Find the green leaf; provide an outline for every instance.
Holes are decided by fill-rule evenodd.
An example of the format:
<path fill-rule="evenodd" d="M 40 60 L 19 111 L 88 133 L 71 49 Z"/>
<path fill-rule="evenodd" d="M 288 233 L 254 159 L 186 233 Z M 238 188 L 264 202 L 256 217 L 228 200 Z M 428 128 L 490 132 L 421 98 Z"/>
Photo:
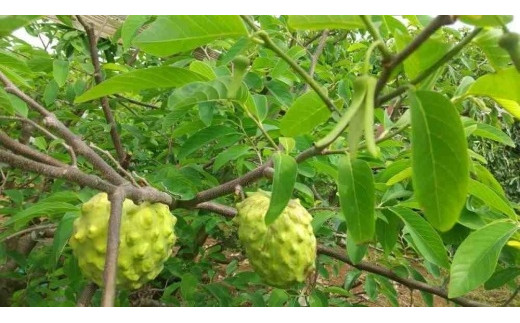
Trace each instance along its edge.
<path fill-rule="evenodd" d="M 412 167 L 407 167 L 409 168 L 406 168 L 389 179 L 386 183 L 387 186 L 391 186 L 402 181 L 411 177 L 412 175 Z"/>
<path fill-rule="evenodd" d="M 196 133 L 187 139 L 180 149 L 178 153 L 178 159 L 183 159 L 192 153 L 198 150 L 205 145 L 217 139 L 235 132 L 232 128 L 220 125 L 216 125 L 209 127 L 205 128 Z"/>
<path fill-rule="evenodd" d="M 518 119 L 520 119 L 520 74 L 513 66 L 512 68 L 504 69 L 492 74 L 487 74 L 479 78 L 471 85 L 465 95 L 483 96 L 488 97 L 494 100 L 510 113 Z"/>
<path fill-rule="evenodd" d="M 434 306 L 434 301 L 433 296 L 432 294 L 427 292 L 421 291 L 421 294 L 422 298 L 427 306 L 432 307 Z M 412 276 L 415 280 L 420 281 L 424 283 L 428 283 L 421 273 L 414 268 L 410 266 L 409 268 L 411 272 Z"/>
<path fill-rule="evenodd" d="M 54 60 L 53 63 L 53 75 L 54 79 L 60 88 L 61 87 L 66 83 L 66 81 L 69 71 L 69 62 L 64 60 Z"/>
<path fill-rule="evenodd" d="M 48 82 L 45 88 L 43 95 L 43 100 L 46 105 L 52 105 L 55 101 L 58 95 L 59 87 L 55 80 L 50 80 L 52 81 Z"/>
<path fill-rule="evenodd" d="M 6 36 L 10 34 L 17 29 L 24 26 L 30 22 L 38 18 L 38 15 L 7 15 L 3 16 L 0 16 L 0 37 Z"/>
<path fill-rule="evenodd" d="M 364 29 L 365 26 L 359 16 L 355 15 L 290 15 L 288 19 L 288 24 L 291 29 L 298 30 L 311 30 L 334 29 Z"/>
<path fill-rule="evenodd" d="M 4 66 L 11 69 L 21 73 L 22 74 L 27 74 L 31 73 L 31 71 L 28 66 L 26 62 L 18 57 L 8 52 L 2 51 L 0 49 L 0 65 Z"/>
<path fill-rule="evenodd" d="M 310 133 L 316 126 L 325 122 L 330 117 L 331 113 L 330 111 L 315 91 L 309 91 L 296 99 L 280 121 L 280 128 L 281 132 L 284 136 L 293 137 L 302 134 Z"/>
<path fill-rule="evenodd" d="M 28 108 L 27 103 L 18 97 L 12 94 L 8 94 L 11 103 L 15 113 L 21 116 L 26 117 L 28 116 Z"/>
<path fill-rule="evenodd" d="M 475 26 L 480 27 L 501 27 L 506 24 L 513 20 L 513 15 L 461 15 L 459 18 L 461 22 Z"/>
<path fill-rule="evenodd" d="M 129 15 L 122 24 L 121 29 L 121 38 L 123 43 L 123 47 L 126 49 L 130 47 L 132 41 L 136 35 L 138 31 L 151 17 L 147 15 Z"/>
<path fill-rule="evenodd" d="M 485 282 L 484 286 L 486 290 L 489 290 L 499 288 L 515 278 L 520 275 L 520 268 L 511 267 L 496 272 Z"/>
<path fill-rule="evenodd" d="M 288 300 L 289 296 L 285 291 L 281 289 L 276 288 L 274 289 L 273 289 L 270 295 L 268 303 L 269 307 L 280 307 L 284 305 Z"/>
<path fill-rule="evenodd" d="M 362 260 L 368 250 L 368 245 L 358 244 L 354 241 L 351 232 L 347 230 L 346 246 L 347 254 L 350 259 L 354 265 L 359 264 Z"/>
<path fill-rule="evenodd" d="M 261 122 L 264 121 L 267 116 L 268 110 L 267 97 L 264 95 L 254 94 L 253 96 L 249 95 L 247 100 L 245 104 L 246 109 Z"/>
<path fill-rule="evenodd" d="M 75 103 L 81 103 L 101 97 L 118 93 L 136 92 L 141 90 L 159 88 L 166 88 L 179 87 L 192 82 L 204 81 L 205 77 L 197 73 L 185 69 L 167 66 L 161 66 L 131 71 L 127 73 L 118 75 L 106 80 L 87 91 L 75 99 Z"/>
<path fill-rule="evenodd" d="M 390 254 L 397 242 L 400 226 L 399 227 L 400 222 L 398 218 L 395 214 L 391 212 L 386 209 L 382 209 L 382 215 L 386 220 L 386 221 L 378 217 L 376 221 L 376 234 L 378 242 L 381 244 L 386 255 Z"/>
<path fill-rule="evenodd" d="M 465 203 L 468 187 L 469 173 L 467 144 L 462 124 L 456 109 L 448 99 L 436 92 L 420 91 L 411 94 L 412 124 L 412 175 L 416 198 L 422 207 L 429 222 L 438 230 L 447 231 L 457 222 L 461 210 Z"/>
<path fill-rule="evenodd" d="M 461 296 L 476 288 L 485 282 L 493 275 L 498 259 L 501 250 L 509 238 L 518 228 L 516 223 L 505 221 L 495 221 L 470 234 L 461 244 L 454 255 L 453 262 L 451 267 L 448 297 L 452 298 Z"/>
<path fill-rule="evenodd" d="M 180 289 L 182 297 L 188 302 L 193 300 L 195 295 L 195 293 L 199 284 L 197 277 L 190 273 L 184 273 L 186 274 L 182 275 L 181 280 Z"/>
<path fill-rule="evenodd" d="M 406 227 L 412 238 L 414 243 L 417 248 L 419 253 L 427 260 L 443 268 L 449 268 L 449 262 L 446 250 L 440 236 L 427 221 L 415 212 L 409 209 L 401 207 L 391 207 L 389 209 L 402 219 Z"/>
<path fill-rule="evenodd" d="M 292 195 L 293 189 L 295 184 L 298 166 L 296 160 L 291 156 L 278 152 L 273 155 L 274 170 L 273 181 L 273 185 L 270 203 L 265 216 L 265 224 L 269 225 L 274 222 L 286 207 Z"/>
<path fill-rule="evenodd" d="M 466 128 L 466 129 L 471 128 L 471 135 L 479 136 L 485 138 L 490 139 L 503 144 L 511 147 L 515 147 L 515 144 L 511 138 L 505 133 L 499 129 L 495 127 L 488 124 L 478 123 Z"/>
<path fill-rule="evenodd" d="M 79 216 L 79 212 L 71 212 L 66 214 L 61 220 L 54 234 L 52 249 L 52 256 L 53 254 L 52 261 L 54 267 L 57 264 L 60 256 L 72 233 L 74 220 Z"/>
<path fill-rule="evenodd" d="M 7 115 L 14 115 L 15 113 L 15 111 L 10 99 L 8 95 L 3 88 L 0 88 L 0 111 L 4 111 Z"/>
<path fill-rule="evenodd" d="M 216 75 L 212 68 L 208 63 L 196 60 L 192 62 L 191 62 L 189 67 L 189 71 L 190 70 L 204 76 L 209 80 L 212 80 L 216 78 Z"/>
<path fill-rule="evenodd" d="M 495 70 L 505 69 L 510 64 L 511 60 L 508 52 L 499 46 L 498 42 L 503 33 L 500 29 L 490 29 L 481 32 L 476 38 L 475 36 L 474 42 L 479 46 L 486 56 L 488 58 L 489 62 Z"/>
<path fill-rule="evenodd" d="M 234 100 L 240 102 L 245 102 L 247 99 L 249 94 L 246 87 L 243 85 L 233 96 L 230 92 L 230 85 L 232 81 L 231 77 L 225 76 L 206 82 L 194 82 L 183 86 L 175 90 L 168 99 L 168 107 L 176 109 L 205 102 L 214 102 L 228 100 Z"/>
<path fill-rule="evenodd" d="M 469 184 L 469 194 L 473 195 L 481 200 L 487 205 L 509 216 L 512 220 L 516 220 L 517 216 L 516 216 L 515 212 L 505 199 L 505 197 L 499 195 L 489 187 L 477 181 L 470 179 Z"/>
<path fill-rule="evenodd" d="M 372 240 L 375 232 L 375 217 L 374 213 L 375 207 L 375 191 L 372 171 L 366 162 L 358 159 L 351 161 L 349 156 L 343 156 L 338 163 L 338 188 L 341 208 L 346 220 L 348 230 L 351 234 L 354 241 L 358 244 L 367 242 Z"/>
<path fill-rule="evenodd" d="M 57 214 L 68 212 L 77 211 L 80 209 L 78 207 L 69 203 L 64 202 L 50 201 L 44 201 L 33 205 L 11 217 L 5 222 L 5 225 L 18 224 L 21 226 L 30 220 L 38 216 L 54 217 Z"/>
<path fill-rule="evenodd" d="M 214 172 L 218 171 L 221 167 L 225 165 L 231 161 L 235 160 L 249 153 L 250 147 L 246 145 L 236 145 L 238 146 L 233 146 L 222 152 L 217 155 L 213 164 L 213 170 Z"/>
<path fill-rule="evenodd" d="M 208 43 L 214 40 L 224 38 L 236 38 L 247 35 L 247 31 L 242 21 L 239 16 L 225 15 L 177 15 L 175 16 L 159 16 L 156 21 L 140 34 L 134 38 L 133 44 L 137 46 L 145 52 L 159 56 L 167 56 L 172 54 L 189 50 Z"/>

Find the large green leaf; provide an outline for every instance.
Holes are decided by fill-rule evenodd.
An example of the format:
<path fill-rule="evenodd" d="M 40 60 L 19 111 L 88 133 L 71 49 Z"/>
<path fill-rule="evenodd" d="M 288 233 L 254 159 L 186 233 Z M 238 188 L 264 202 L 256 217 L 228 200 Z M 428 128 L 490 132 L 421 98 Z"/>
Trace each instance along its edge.
<path fill-rule="evenodd" d="M 183 159 L 192 153 L 196 151 L 205 145 L 217 139 L 222 137 L 237 132 L 232 128 L 221 125 L 215 125 L 203 129 L 193 135 L 187 139 L 180 149 L 177 156 L 179 159 Z"/>
<path fill-rule="evenodd" d="M 137 46 L 145 52 L 160 56 L 165 56 L 193 49 L 217 39 L 226 38 L 237 38 L 241 36 L 247 35 L 247 31 L 242 21 L 239 16 L 227 15 L 177 15 L 175 16 L 161 16 L 144 31 L 134 38 L 133 44 Z"/>
<path fill-rule="evenodd" d="M 470 234 L 462 243 L 457 250 L 454 256 L 451 268 L 448 296 L 452 298 L 461 296 L 476 288 L 485 282 L 492 276 L 498 261 L 499 253 L 509 238 L 518 228 L 518 224 L 507 221 L 495 221 Z"/>
<path fill-rule="evenodd" d="M 311 30 L 334 29 L 351 29 L 366 28 L 359 16 L 353 15 L 291 15 L 288 19 L 288 24 L 291 29 L 300 30 Z"/>
<path fill-rule="evenodd" d="M 449 268 L 449 262 L 446 250 L 440 236 L 427 221 L 418 214 L 410 209 L 401 207 L 392 207 L 389 209 L 402 219 L 405 224 L 407 229 L 411 236 L 413 241 L 419 252 L 425 259 L 443 268 Z"/>
<path fill-rule="evenodd" d="M 4 16 L 0 16 L 0 37 L 8 35 L 12 32 L 19 28 L 24 26 L 33 20 L 34 20 L 40 16 L 34 15 L 6 15 Z"/>
<path fill-rule="evenodd" d="M 266 226 L 274 222 L 285 208 L 291 198 L 296 179 L 297 171 L 298 167 L 295 159 L 291 156 L 278 152 L 273 155 L 274 168 L 273 185 L 270 203 L 265 218 Z"/>
<path fill-rule="evenodd" d="M 512 208 L 508 203 L 505 197 L 499 195 L 493 190 L 487 186 L 477 181 L 470 179 L 469 184 L 469 188 L 468 192 L 472 195 L 477 197 L 489 206 L 505 214 L 514 220 L 517 218 L 515 212 Z"/>
<path fill-rule="evenodd" d="M 280 129 L 283 135 L 291 137 L 311 132 L 316 126 L 323 123 L 330 117 L 331 113 L 330 111 L 315 91 L 310 91 L 297 98 L 281 120 L 280 123 Z"/>
<path fill-rule="evenodd" d="M 438 230 L 447 231 L 456 223 L 466 199 L 469 175 L 467 144 L 462 124 L 456 109 L 448 99 L 438 93 L 426 91 L 419 91 L 411 94 L 412 124 L 412 175 L 415 192 L 418 201 L 424 210 L 427 219 Z"/>
<path fill-rule="evenodd" d="M 513 66 L 512 68 L 504 69 L 492 74 L 487 74 L 479 78 L 471 85 L 465 95 L 485 96 L 494 100 L 510 113 L 520 120 L 520 74 Z"/>
<path fill-rule="evenodd" d="M 349 156 L 344 156 L 339 160 L 338 167 L 338 189 L 342 211 L 346 219 L 347 227 L 352 236 L 352 239 L 358 244 L 367 242 L 372 240 L 375 232 L 375 191 L 372 171 L 367 162 L 357 159 L 351 161 Z"/>
<path fill-rule="evenodd" d="M 181 68 L 166 66 L 135 70 L 124 74 L 115 76 L 102 82 L 75 99 L 75 103 L 79 103 L 95 99 L 101 97 L 118 93 L 135 92 L 146 89 L 179 87 L 192 82 L 205 81 L 205 77 L 197 73 Z"/>

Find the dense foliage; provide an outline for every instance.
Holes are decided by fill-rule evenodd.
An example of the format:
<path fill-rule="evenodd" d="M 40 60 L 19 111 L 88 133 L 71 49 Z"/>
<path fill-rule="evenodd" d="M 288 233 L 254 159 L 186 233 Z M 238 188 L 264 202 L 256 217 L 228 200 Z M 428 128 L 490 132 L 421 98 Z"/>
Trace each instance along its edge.
<path fill-rule="evenodd" d="M 115 306 L 305 306 L 414 305 L 518 305 L 520 266 L 519 195 L 520 182 L 519 143 L 520 93 L 520 46 L 517 35 L 506 28 L 513 16 L 127 16 L 109 35 L 108 22 L 92 27 L 88 16 L 0 16 L 0 306 L 74 306 L 77 302 L 98 306 L 111 296 L 94 287 L 83 274 L 68 242 L 83 203 L 103 190 L 116 202 L 119 193 L 136 202 L 167 203 L 176 220 L 174 250 L 158 277 L 137 290 L 117 289 Z M 276 268 L 268 268 L 267 284 L 254 266 L 279 264 L 252 247 L 258 261 L 249 263 L 243 242 L 239 240 L 235 205 L 259 188 L 272 194 L 258 227 L 264 237 L 276 236 L 276 221 L 290 203 L 300 203 L 312 216 L 311 225 L 319 247 L 314 269 L 304 282 L 274 287 Z M 32 46 L 12 34 L 19 28 L 42 40 L 42 46 Z M 291 246 L 298 237 L 298 220 L 289 235 Z M 254 224 L 246 233 L 257 235 Z"/>

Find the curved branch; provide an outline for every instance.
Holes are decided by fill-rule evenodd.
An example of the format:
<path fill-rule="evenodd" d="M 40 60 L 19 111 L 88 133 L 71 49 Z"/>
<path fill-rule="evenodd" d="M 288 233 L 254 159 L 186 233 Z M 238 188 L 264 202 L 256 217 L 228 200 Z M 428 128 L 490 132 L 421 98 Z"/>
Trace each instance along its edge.
<path fill-rule="evenodd" d="M 92 282 L 87 284 L 83 290 L 78 298 L 76 305 L 78 307 L 84 307 L 89 306 L 90 303 L 94 295 L 98 288 L 98 286 Z"/>
<path fill-rule="evenodd" d="M 11 138 L 4 132 L 0 130 L 0 144 L 6 148 L 21 155 L 39 162 L 58 167 L 66 167 L 67 165 L 57 160 L 50 156 L 40 152 Z"/>

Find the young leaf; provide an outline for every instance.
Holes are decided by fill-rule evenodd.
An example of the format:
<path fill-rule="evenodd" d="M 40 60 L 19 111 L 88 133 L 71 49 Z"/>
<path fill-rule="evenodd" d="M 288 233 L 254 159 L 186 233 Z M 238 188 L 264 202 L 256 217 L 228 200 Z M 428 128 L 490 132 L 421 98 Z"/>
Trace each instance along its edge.
<path fill-rule="evenodd" d="M 58 85 L 60 87 L 61 87 L 65 84 L 69 71 L 69 62 L 65 60 L 54 60 L 53 63 L 53 75 L 54 79 Z"/>
<path fill-rule="evenodd" d="M 438 230 L 447 231 L 456 223 L 466 199 L 469 175 L 467 144 L 462 124 L 456 109 L 451 102 L 439 93 L 426 91 L 419 91 L 411 94 L 412 116 L 412 177 L 417 199 L 423 208 L 427 219 Z"/>
<path fill-rule="evenodd" d="M 156 21 L 140 34 L 134 38 L 133 44 L 137 46 L 145 52 L 159 56 L 165 56 L 193 49 L 217 39 L 226 38 L 236 38 L 247 35 L 247 31 L 240 17 L 233 15 L 176 15 L 172 16 L 159 16 Z"/>
<path fill-rule="evenodd" d="M 330 117 L 331 113 L 330 111 L 315 91 L 309 91 L 296 99 L 283 117 L 280 122 L 280 130 L 284 136 L 293 137 L 302 134 L 310 133 L 316 126 L 323 123 Z"/>
<path fill-rule="evenodd" d="M 448 295 L 451 298 L 462 296 L 487 281 L 492 275 L 496 267 L 500 251 L 510 237 L 518 228 L 517 224 L 512 222 L 500 220 L 491 223 L 472 233 L 464 240 L 457 250 L 454 256 L 451 268 Z"/>
<path fill-rule="evenodd" d="M 74 220 L 79 216 L 78 212 L 69 212 L 71 213 L 66 213 L 60 222 L 54 234 L 52 249 L 52 262 L 53 266 L 57 264 L 60 256 L 72 233 Z"/>
<path fill-rule="evenodd" d="M 367 242 L 372 240 L 375 232 L 375 217 L 374 213 L 375 205 L 375 192 L 372 171 L 366 162 L 358 159 L 351 161 L 349 156 L 344 156 L 339 160 L 338 167 L 338 190 L 340 198 L 340 204 L 346 220 L 348 230 L 351 234 L 354 241 L 359 244 Z"/>
<path fill-rule="evenodd" d="M 296 179 L 297 171 L 297 161 L 292 157 L 282 153 L 275 153 L 273 156 L 274 168 L 273 185 L 269 207 L 265 217 L 265 224 L 268 225 L 274 222 L 285 208 L 291 198 Z"/>
<path fill-rule="evenodd" d="M 180 149 L 177 157 L 182 160 L 192 153 L 196 151 L 205 145 L 212 141 L 235 132 L 236 131 L 232 128 L 220 125 L 217 125 L 205 128 L 196 133 L 187 139 Z"/>
<path fill-rule="evenodd" d="M 242 156 L 247 155 L 249 151 L 250 147 L 246 145 L 236 145 L 238 146 L 233 146 L 223 151 L 216 156 L 213 165 L 213 169 L 216 173 L 221 167 L 233 160 L 235 160 Z"/>
<path fill-rule="evenodd" d="M 101 97 L 118 93 L 137 92 L 141 90 L 157 88 L 169 88 L 182 86 L 188 83 L 207 80 L 204 76 L 186 69 L 168 66 L 163 66 L 159 67 L 153 67 L 145 69 L 141 69 L 118 75 L 106 80 L 87 91 L 75 99 L 75 103 L 81 103 Z"/>
<path fill-rule="evenodd" d="M 407 229 L 411 236 L 415 245 L 422 256 L 427 260 L 441 267 L 449 268 L 449 262 L 446 251 L 441 238 L 431 225 L 418 214 L 410 209 L 402 207 L 391 207 L 389 209 L 402 219 L 405 224 Z"/>

